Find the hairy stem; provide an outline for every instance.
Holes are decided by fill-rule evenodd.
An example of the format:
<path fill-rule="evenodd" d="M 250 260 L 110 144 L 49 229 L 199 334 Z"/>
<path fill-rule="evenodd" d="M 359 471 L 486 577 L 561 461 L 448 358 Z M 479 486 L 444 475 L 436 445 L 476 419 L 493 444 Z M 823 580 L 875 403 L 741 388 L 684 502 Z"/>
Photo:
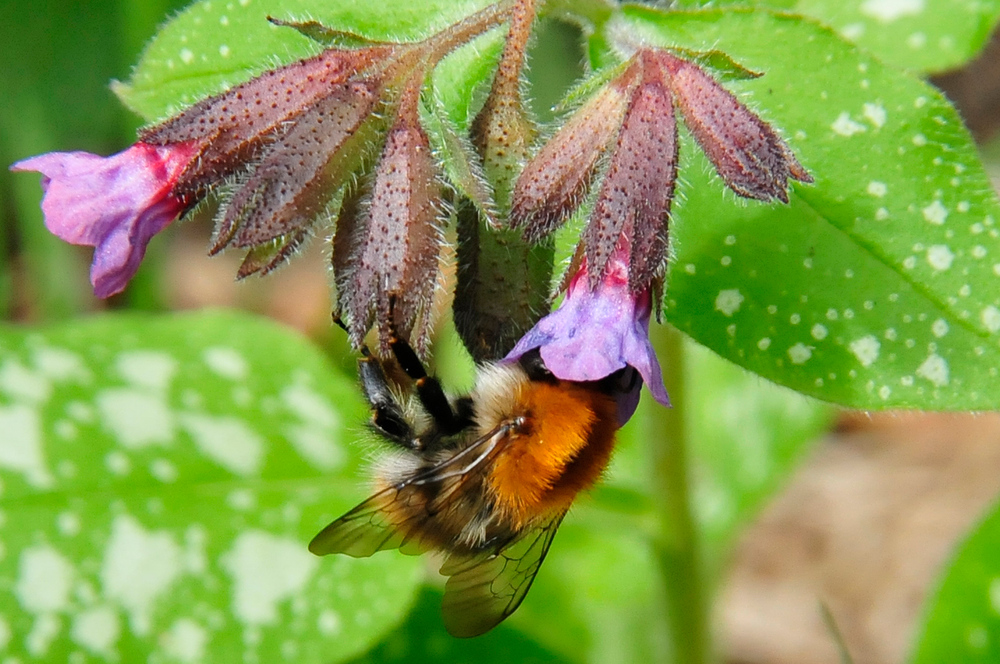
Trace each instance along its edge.
<path fill-rule="evenodd" d="M 452 51 L 491 29 L 498 26 L 509 18 L 513 4 L 511 0 L 503 0 L 487 7 L 444 29 L 426 41 L 433 46 L 428 56 L 431 62 L 436 63 Z"/>
<path fill-rule="evenodd" d="M 686 405 L 683 342 L 683 336 L 670 326 L 652 325 L 651 335 L 657 354 L 663 360 L 666 385 L 674 408 L 655 407 L 649 410 L 645 422 L 648 429 L 646 439 L 650 441 L 650 465 L 653 474 L 652 487 L 659 514 L 659 537 L 654 543 L 654 552 L 661 575 L 661 582 L 667 610 L 665 629 L 669 632 L 672 649 L 672 661 L 685 664 L 706 664 L 712 657 L 708 600 L 704 583 L 699 539 L 692 513 L 689 465 L 690 441 L 686 418 Z"/>

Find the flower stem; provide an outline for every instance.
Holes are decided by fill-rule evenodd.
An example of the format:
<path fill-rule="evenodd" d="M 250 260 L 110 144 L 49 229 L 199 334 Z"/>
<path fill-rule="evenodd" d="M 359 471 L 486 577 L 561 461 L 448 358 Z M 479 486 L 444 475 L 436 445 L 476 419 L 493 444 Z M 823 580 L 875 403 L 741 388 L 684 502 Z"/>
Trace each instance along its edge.
<path fill-rule="evenodd" d="M 432 45 L 432 49 L 429 53 L 429 59 L 432 63 L 436 63 L 452 51 L 491 29 L 499 25 L 509 18 L 514 3 L 510 0 L 502 0 L 487 7 L 444 29 L 427 40 L 427 43 Z"/>
<path fill-rule="evenodd" d="M 685 387 L 684 341 L 681 333 L 666 325 L 652 325 L 651 336 L 657 354 L 665 364 L 666 386 L 673 405 L 672 409 L 657 407 L 648 410 L 644 423 L 647 428 L 646 440 L 650 441 L 650 466 L 652 470 L 652 490 L 659 517 L 658 537 L 654 544 L 654 554 L 659 568 L 666 607 L 666 629 L 670 636 L 673 662 L 688 664 L 704 664 L 712 660 L 709 612 L 703 573 L 699 537 L 692 513 L 689 465 L 690 448 Z"/>

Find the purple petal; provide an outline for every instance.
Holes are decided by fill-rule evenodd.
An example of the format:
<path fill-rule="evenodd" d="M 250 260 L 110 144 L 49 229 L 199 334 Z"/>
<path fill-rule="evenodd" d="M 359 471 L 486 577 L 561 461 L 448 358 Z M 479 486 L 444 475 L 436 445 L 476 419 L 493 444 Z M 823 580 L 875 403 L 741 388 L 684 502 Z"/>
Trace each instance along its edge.
<path fill-rule="evenodd" d="M 107 297 L 121 291 L 138 268 L 151 237 L 167 226 L 186 206 L 172 192 L 173 185 L 197 152 L 197 144 L 190 143 L 167 146 L 154 146 L 138 143 L 120 153 L 105 158 L 85 152 L 49 153 L 18 162 L 10 168 L 14 171 L 36 171 L 42 173 L 42 187 L 45 193 L 42 203 L 46 226 L 54 234 L 69 243 L 96 247 L 91 273 L 91 281 L 98 297 Z"/>
<path fill-rule="evenodd" d="M 615 261 L 593 291 L 589 290 L 586 269 L 581 269 L 574 278 L 560 307 L 545 317 L 521 339 L 505 360 L 512 361 L 537 347 L 546 366 L 558 379 L 574 381 L 593 381 L 602 379 L 627 366 L 634 368 L 648 386 L 653 397 L 663 405 L 670 405 L 660 367 L 648 337 L 650 314 L 650 296 L 648 291 L 635 295 L 629 290 L 626 264 Z M 622 425 L 632 415 L 638 402 L 640 382 L 618 395 L 619 420 Z"/>

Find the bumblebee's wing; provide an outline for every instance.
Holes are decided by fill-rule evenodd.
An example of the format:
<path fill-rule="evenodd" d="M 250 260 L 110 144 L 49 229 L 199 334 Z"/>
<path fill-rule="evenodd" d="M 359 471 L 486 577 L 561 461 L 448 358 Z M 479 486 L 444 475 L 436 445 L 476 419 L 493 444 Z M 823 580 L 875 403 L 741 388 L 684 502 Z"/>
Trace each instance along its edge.
<path fill-rule="evenodd" d="M 418 554 L 434 548 L 437 543 L 423 536 L 429 531 L 423 526 L 436 514 L 448 510 L 451 502 L 462 496 L 466 487 L 483 473 L 510 430 L 510 425 L 501 425 L 456 454 L 437 465 L 423 470 L 402 481 L 379 492 L 324 528 L 309 544 L 309 550 L 316 555 L 343 553 L 356 557 L 367 557 L 381 550 L 398 549 L 407 554 Z M 442 490 L 418 510 L 406 501 L 419 501 L 417 492 L 407 489 L 416 485 L 442 483 Z"/>
<path fill-rule="evenodd" d="M 389 487 L 373 496 L 327 526 L 309 543 L 309 551 L 317 555 L 344 553 L 354 557 L 367 557 L 378 551 L 404 547 L 406 538 L 404 532 L 393 527 L 387 518 L 388 510 L 393 509 L 393 503 L 400 497 L 397 487 Z M 412 547 L 405 547 L 408 552 Z"/>
<path fill-rule="evenodd" d="M 487 632 L 512 614 L 524 599 L 546 555 L 565 512 L 560 512 L 496 551 L 475 555 L 455 553 L 449 556 L 440 570 L 441 574 L 448 576 L 442 606 L 444 624 L 450 634 L 457 637 L 473 637 Z"/>

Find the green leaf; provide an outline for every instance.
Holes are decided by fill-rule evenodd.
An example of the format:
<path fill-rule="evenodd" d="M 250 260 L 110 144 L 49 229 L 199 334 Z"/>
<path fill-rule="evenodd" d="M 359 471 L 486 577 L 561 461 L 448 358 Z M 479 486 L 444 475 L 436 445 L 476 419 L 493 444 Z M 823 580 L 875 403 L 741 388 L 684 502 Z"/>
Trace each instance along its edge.
<path fill-rule="evenodd" d="M 334 372 L 314 346 L 277 325 L 234 313 L 204 313 L 170 317 L 106 316 L 31 332 L 8 327 L 0 330 L 0 427 L 5 433 L 0 452 L 0 539 L 5 553 L 0 562 L 0 633 L 5 655 L 26 662 L 151 661 L 262 661 L 335 662 L 355 656 L 383 637 L 405 614 L 422 580 L 420 561 L 391 553 L 365 560 L 312 557 L 305 545 L 322 526 L 365 497 L 358 480 L 365 452 L 351 441 L 367 412 L 351 380 Z"/>
<path fill-rule="evenodd" d="M 425 587 L 405 623 L 399 627 L 383 642 L 363 657 L 353 660 L 352 664 L 380 664 L 424 662 L 446 662 L 450 664 L 506 664 L 513 661 L 522 664 L 562 664 L 566 661 L 511 627 L 505 622 L 487 634 L 474 639 L 455 639 L 445 631 L 440 617 L 442 593 Z"/>
<path fill-rule="evenodd" d="M 116 94 L 133 110 L 150 121 L 163 119 L 202 98 L 238 84 L 267 69 L 318 53 L 319 46 L 293 28 L 274 25 L 267 20 L 268 15 L 283 20 L 311 20 L 332 28 L 374 40 L 408 41 L 423 38 L 489 4 L 488 0 L 433 0 L 380 4 L 375 12 L 372 5 L 351 0 L 239 0 L 232 2 L 202 0 L 193 4 L 166 24 L 147 47 L 128 83 L 115 85 Z M 475 59 L 490 55 L 467 51 Z"/>
<path fill-rule="evenodd" d="M 1000 360 L 997 344 L 1000 327 L 1000 233 L 996 226 L 1000 207 L 958 114 L 935 89 L 864 54 L 829 31 L 798 17 L 744 10 L 668 14 L 628 7 L 624 28 L 651 42 L 694 49 L 718 48 L 763 77 L 728 85 L 781 132 L 816 179 L 815 185 L 794 185 L 789 206 L 746 202 L 727 191 L 689 135 L 682 136 L 679 191 L 671 225 L 673 253 L 667 297 L 667 320 L 721 355 L 772 380 L 819 398 L 861 408 L 915 407 L 938 409 L 994 408 L 1000 405 L 1000 393 L 993 389 Z"/>
<path fill-rule="evenodd" d="M 819 19 L 887 63 L 901 68 L 924 72 L 937 72 L 956 67 L 973 58 L 983 48 L 1000 16 L 1000 0 L 908 0 L 901 2 L 894 0 L 799 0 L 788 6 L 788 2 L 769 2 L 765 0 L 766 4 Z"/>
<path fill-rule="evenodd" d="M 985 518 L 958 549 L 935 596 L 928 600 L 926 622 L 920 636 L 913 661 L 917 664 L 944 662 L 959 664 L 969 662 L 996 662 L 1000 657 L 1000 558 L 996 555 L 1000 544 L 1000 506 L 994 505 Z"/>
<path fill-rule="evenodd" d="M 353 33 L 334 29 L 326 26 L 317 21 L 292 21 L 269 17 L 270 22 L 279 27 L 288 27 L 296 30 L 305 36 L 315 41 L 326 49 L 334 47 L 344 49 L 359 48 L 386 43 L 365 38 Z"/>
<path fill-rule="evenodd" d="M 693 61 L 706 68 L 721 81 L 740 80 L 759 78 L 763 73 L 749 70 L 734 60 L 726 53 L 716 50 L 705 52 L 690 51 L 686 49 L 675 49 L 673 53 L 679 57 Z"/>
<path fill-rule="evenodd" d="M 926 73 L 940 72 L 960 65 L 976 56 L 986 43 L 1000 17 L 1000 0 L 710 0 L 681 0 L 678 5 L 684 8 L 715 6 L 749 6 L 768 7 L 817 19 L 837 30 L 844 37 L 854 42 L 890 65 Z"/>

